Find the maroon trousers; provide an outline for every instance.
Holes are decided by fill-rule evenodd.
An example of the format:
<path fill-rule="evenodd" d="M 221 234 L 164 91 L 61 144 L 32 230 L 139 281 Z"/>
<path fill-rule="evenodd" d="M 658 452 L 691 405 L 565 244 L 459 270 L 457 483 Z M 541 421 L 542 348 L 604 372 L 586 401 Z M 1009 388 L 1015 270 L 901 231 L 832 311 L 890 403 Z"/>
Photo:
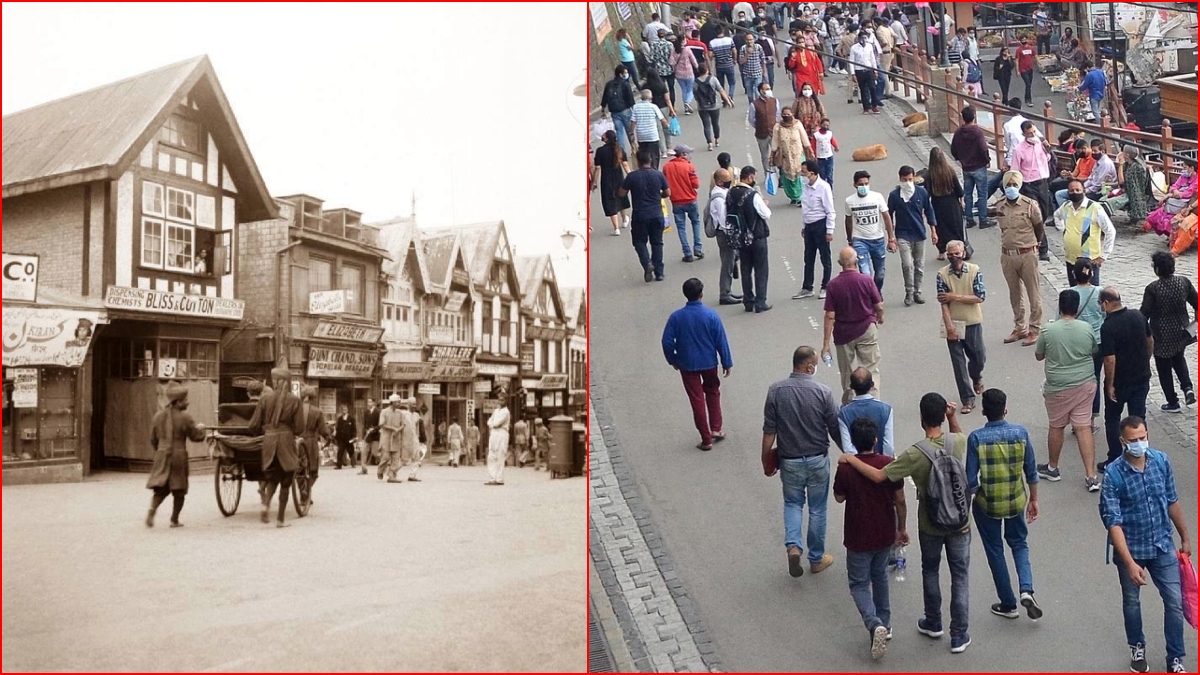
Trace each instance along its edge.
<path fill-rule="evenodd" d="M 702 444 L 706 446 L 713 445 L 713 431 L 721 432 L 723 423 L 720 402 L 720 380 L 717 367 L 708 370 L 691 372 L 681 371 L 682 380 L 690 402 L 696 427 L 701 436 Z"/>

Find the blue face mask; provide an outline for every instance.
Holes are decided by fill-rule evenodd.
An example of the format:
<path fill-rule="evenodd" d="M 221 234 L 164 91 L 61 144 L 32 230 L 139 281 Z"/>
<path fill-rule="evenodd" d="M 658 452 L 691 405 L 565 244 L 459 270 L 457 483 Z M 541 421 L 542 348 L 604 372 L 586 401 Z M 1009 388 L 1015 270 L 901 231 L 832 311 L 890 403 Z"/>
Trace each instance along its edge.
<path fill-rule="evenodd" d="M 1007 199 L 1011 201 L 1015 201 L 1020 195 L 1019 188 L 1010 186 L 1004 188 L 1004 193 Z"/>
<path fill-rule="evenodd" d="M 1145 455 L 1149 448 L 1148 441 L 1143 440 L 1128 442 L 1125 446 L 1125 452 L 1132 457 L 1139 458 Z"/>
<path fill-rule="evenodd" d="M 861 185 L 856 187 L 857 194 L 861 197 L 866 197 L 869 191 L 869 185 Z"/>

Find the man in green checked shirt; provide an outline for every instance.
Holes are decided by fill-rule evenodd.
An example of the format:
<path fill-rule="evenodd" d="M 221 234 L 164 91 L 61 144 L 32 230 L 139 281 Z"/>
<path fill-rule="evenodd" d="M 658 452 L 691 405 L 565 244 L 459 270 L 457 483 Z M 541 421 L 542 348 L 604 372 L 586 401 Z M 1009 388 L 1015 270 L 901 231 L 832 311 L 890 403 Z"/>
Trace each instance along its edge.
<path fill-rule="evenodd" d="M 1007 398 L 1003 391 L 994 388 L 985 390 L 982 395 L 982 410 L 988 422 L 985 426 L 972 432 L 968 437 L 966 463 L 968 485 L 974 495 L 973 514 L 999 598 L 990 608 L 993 614 L 1009 619 L 1016 619 L 1019 615 L 1005 556 L 1004 543 L 1011 549 L 1017 572 L 1021 604 L 1025 609 L 1029 618 L 1036 621 L 1042 617 L 1043 612 L 1034 598 L 1032 571 L 1029 556 L 1027 525 L 1038 517 L 1036 457 L 1027 430 L 1006 420 Z M 1029 492 L 1027 501 L 1025 487 L 1027 483 Z"/>

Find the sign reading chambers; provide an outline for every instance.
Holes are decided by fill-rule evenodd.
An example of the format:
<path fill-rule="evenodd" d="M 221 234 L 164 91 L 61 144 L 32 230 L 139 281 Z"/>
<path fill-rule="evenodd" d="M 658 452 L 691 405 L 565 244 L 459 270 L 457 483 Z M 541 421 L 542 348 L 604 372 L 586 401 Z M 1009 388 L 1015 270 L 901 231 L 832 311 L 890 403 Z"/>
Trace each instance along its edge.
<path fill-rule="evenodd" d="M 225 298 L 203 296 L 153 290 L 115 286 L 109 286 L 105 298 L 105 307 L 116 309 L 230 320 L 242 320 L 245 305 L 243 301 Z"/>
<path fill-rule="evenodd" d="M 331 378 L 370 379 L 378 358 L 378 353 L 330 349 L 318 347 L 310 347 L 307 374 L 309 378 Z"/>

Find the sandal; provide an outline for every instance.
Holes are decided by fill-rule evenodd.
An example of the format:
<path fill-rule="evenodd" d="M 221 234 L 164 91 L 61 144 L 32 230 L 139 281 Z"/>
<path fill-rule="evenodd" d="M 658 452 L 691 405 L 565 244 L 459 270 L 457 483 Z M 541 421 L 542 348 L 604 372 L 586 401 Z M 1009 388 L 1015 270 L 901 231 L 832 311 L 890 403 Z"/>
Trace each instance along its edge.
<path fill-rule="evenodd" d="M 961 406 L 958 412 L 963 415 L 970 414 L 973 410 L 975 404 L 965 404 Z"/>
<path fill-rule="evenodd" d="M 981 380 L 974 383 L 974 390 L 977 395 L 982 395 L 985 389 L 983 382 Z"/>
<path fill-rule="evenodd" d="M 702 451 L 711 451 L 713 447 L 712 445 L 705 445 L 702 443 L 696 444 L 696 448 Z"/>

